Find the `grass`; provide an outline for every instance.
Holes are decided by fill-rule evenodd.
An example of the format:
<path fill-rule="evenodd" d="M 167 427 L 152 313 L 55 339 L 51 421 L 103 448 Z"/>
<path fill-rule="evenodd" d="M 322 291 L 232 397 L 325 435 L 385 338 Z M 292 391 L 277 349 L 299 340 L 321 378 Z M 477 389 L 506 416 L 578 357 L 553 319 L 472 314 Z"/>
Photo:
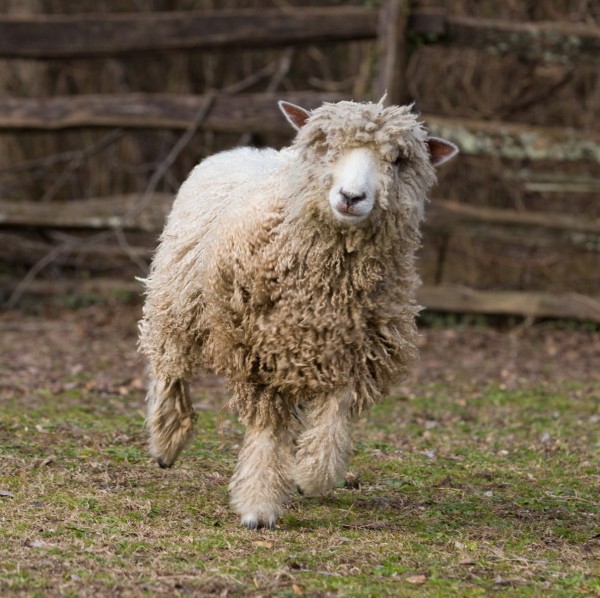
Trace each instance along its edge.
<path fill-rule="evenodd" d="M 6 400 L 0 407 L 0 575 L 0 594 L 29 596 L 146 595 L 297 596 L 542 596 L 600 595 L 600 445 L 599 430 L 600 387 L 574 384 L 548 391 L 504 391 L 492 386 L 460 396 L 441 384 L 418 389 L 418 399 L 397 395 L 373 410 L 356 428 L 356 453 L 351 466 L 358 480 L 321 498 L 295 498 L 277 530 L 258 532 L 243 530 L 228 507 L 227 486 L 242 435 L 242 428 L 216 408 L 200 410 L 196 439 L 173 470 L 162 471 L 146 456 L 141 391 L 121 396 L 91 392 L 82 380 L 79 387 L 54 393 L 47 389 L 33 390 L 24 410 L 22 399 Z M 213 400 L 196 392 L 203 405 Z"/>

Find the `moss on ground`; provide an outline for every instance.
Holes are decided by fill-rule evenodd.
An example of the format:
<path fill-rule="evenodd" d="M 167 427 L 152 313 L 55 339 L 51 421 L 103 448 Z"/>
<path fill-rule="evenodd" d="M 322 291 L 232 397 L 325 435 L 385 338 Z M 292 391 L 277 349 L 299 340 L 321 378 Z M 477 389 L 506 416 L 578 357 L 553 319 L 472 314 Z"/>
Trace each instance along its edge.
<path fill-rule="evenodd" d="M 123 396 L 87 391 L 81 380 L 78 388 L 56 392 L 46 389 L 33 390 L 25 408 L 22 397 L 0 404 L 0 594 L 36 596 L 136 595 L 389 596 L 551 596 L 600 595 L 600 439 L 599 435 L 600 387 L 570 383 L 550 391 L 509 391 L 490 386 L 461 396 L 442 384 L 417 388 L 418 399 L 397 395 L 376 408 L 356 428 L 356 452 L 351 467 L 358 480 L 321 498 L 295 498 L 277 530 L 254 532 L 241 529 L 227 505 L 227 486 L 243 430 L 205 396 L 195 393 L 205 409 L 199 412 L 196 439 L 173 470 L 162 471 L 146 456 L 141 390 Z"/>

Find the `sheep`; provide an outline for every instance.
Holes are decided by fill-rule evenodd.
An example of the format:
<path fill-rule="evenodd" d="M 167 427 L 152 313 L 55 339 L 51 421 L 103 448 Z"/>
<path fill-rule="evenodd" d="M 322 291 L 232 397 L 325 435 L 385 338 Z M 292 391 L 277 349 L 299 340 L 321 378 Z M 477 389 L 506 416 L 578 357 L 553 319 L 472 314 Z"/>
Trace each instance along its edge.
<path fill-rule="evenodd" d="M 349 102 L 325 103 L 311 112 L 282 100 L 278 106 L 297 133 L 290 147 L 281 150 L 238 148 L 211 156 L 195 167 L 175 198 L 146 280 L 146 299 L 140 324 L 139 349 L 148 357 L 151 380 L 147 396 L 150 451 L 162 468 L 171 467 L 190 438 L 195 418 L 187 381 L 198 366 L 224 375 L 233 394 L 229 404 L 247 430 L 230 485 L 231 505 L 247 529 L 275 527 L 294 488 L 304 495 L 321 495 L 343 479 L 351 449 L 351 421 L 382 399 L 392 383 L 406 376 L 416 357 L 416 288 L 420 282 L 414 264 L 426 194 L 435 182 L 435 167 L 457 154 L 456 146 L 439 138 L 429 137 L 411 107 Z"/>

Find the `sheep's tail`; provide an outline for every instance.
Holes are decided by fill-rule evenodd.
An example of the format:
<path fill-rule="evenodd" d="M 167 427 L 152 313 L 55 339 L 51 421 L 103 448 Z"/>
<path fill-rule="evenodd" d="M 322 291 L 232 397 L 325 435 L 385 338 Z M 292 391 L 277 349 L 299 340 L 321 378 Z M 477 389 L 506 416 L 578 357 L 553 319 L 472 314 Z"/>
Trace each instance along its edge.
<path fill-rule="evenodd" d="M 189 393 L 189 387 L 187 381 L 181 378 L 165 379 L 158 378 L 151 381 L 147 397 L 148 409 L 146 424 L 150 434 L 150 452 L 156 459 L 161 468 L 171 467 L 192 436 L 194 422 L 197 417 L 193 410 Z"/>

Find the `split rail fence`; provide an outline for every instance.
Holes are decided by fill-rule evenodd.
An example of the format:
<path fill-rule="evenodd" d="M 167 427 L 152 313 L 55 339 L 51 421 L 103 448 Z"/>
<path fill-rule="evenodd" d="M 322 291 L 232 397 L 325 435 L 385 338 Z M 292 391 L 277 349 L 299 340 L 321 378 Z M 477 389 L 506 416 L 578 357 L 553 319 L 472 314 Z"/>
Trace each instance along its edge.
<path fill-rule="evenodd" d="M 441 43 L 472 47 L 496 54 L 512 53 L 549 61 L 600 63 L 600 29 L 561 23 L 516 24 L 483 19 L 451 17 L 440 10 L 409 10 L 405 0 L 387 0 L 381 9 L 357 7 L 182 12 L 107 15 L 0 17 L 0 57 L 33 59 L 126 56 L 174 50 L 280 47 L 359 40 L 376 40 L 379 51 L 379 73 L 374 96 L 387 90 L 390 103 L 406 102 L 407 87 L 405 77 L 409 31 Z M 111 128 L 162 128 L 224 132 L 279 132 L 288 126 L 274 108 L 274 100 L 282 98 L 309 108 L 343 98 L 337 94 L 298 91 L 291 93 L 180 95 L 139 93 L 53 97 L 40 99 L 0 98 L 0 130 L 11 131 L 104 127 Z M 154 192 L 151 182 L 146 194 L 44 203 L 0 199 L 0 229 L 14 232 L 10 252 L 40 252 L 36 243 L 18 235 L 20 229 L 50 229 L 160 232 L 173 196 Z M 450 201 L 432 201 L 424 230 L 443 234 L 510 241 L 534 246 L 571 247 L 600 253 L 600 220 L 568 215 L 477 207 Z M 600 137 L 585 131 L 423 115 L 430 132 L 458 143 L 463 155 L 489 155 L 519 160 L 600 163 Z M 599 297 L 535 292 L 484 291 L 441 284 L 423 287 L 419 300 L 429 309 L 456 312 L 518 314 L 535 317 L 565 317 L 600 322 Z M 1 281 L 13 290 L 42 293 L 57 291 L 56 283 L 33 279 L 34 271 L 26 281 Z M 119 247 L 83 245 L 77 249 L 90 262 L 103 257 L 118 259 Z M 598 181 L 589 178 L 579 182 L 555 176 L 544 183 L 559 188 L 578 183 L 588 189 L 598 189 Z M 148 259 L 151 247 L 128 247 L 129 259 Z M 60 289 L 81 288 L 80 283 L 61 281 Z M 126 282 L 106 281 L 107 286 L 128 287 Z M 41 255 L 39 265 L 49 262 L 53 256 Z M 97 286 L 100 281 L 90 281 L 86 286 Z"/>

